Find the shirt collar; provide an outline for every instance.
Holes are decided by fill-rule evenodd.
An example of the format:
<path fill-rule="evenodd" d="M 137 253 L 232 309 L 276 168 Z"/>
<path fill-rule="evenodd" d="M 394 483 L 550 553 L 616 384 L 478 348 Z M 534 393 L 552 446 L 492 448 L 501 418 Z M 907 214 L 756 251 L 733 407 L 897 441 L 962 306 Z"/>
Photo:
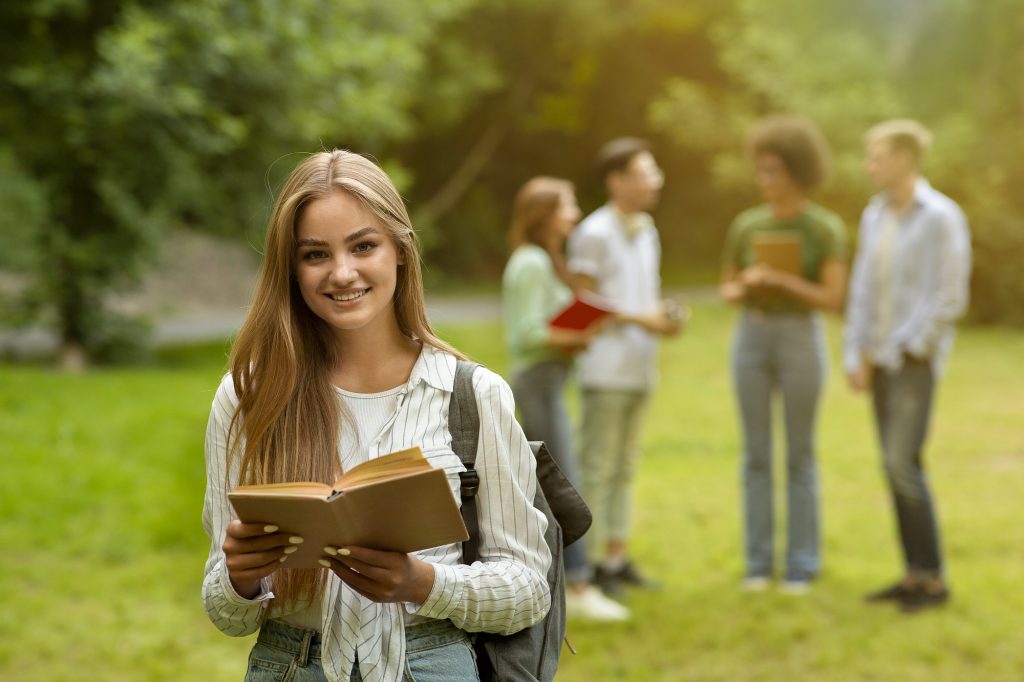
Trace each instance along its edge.
<path fill-rule="evenodd" d="M 436 389 L 450 392 L 454 391 L 454 378 L 456 362 L 456 358 L 449 353 L 424 343 L 423 343 L 420 354 L 412 369 L 407 385 L 410 390 L 422 382 Z"/>

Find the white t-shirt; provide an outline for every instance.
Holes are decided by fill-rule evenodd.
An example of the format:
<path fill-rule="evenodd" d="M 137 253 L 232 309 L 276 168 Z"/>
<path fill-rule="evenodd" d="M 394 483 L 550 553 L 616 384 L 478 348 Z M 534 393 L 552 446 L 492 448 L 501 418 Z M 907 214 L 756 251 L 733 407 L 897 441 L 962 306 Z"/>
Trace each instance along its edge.
<path fill-rule="evenodd" d="M 660 244 L 657 230 L 650 216 L 644 213 L 622 216 L 609 204 L 588 215 L 570 236 L 568 247 L 570 271 L 593 278 L 597 284 L 597 293 L 611 300 L 619 311 L 635 314 L 651 313 L 657 310 L 660 302 Z M 613 325 L 596 337 L 578 359 L 578 376 L 582 387 L 648 391 L 656 381 L 657 341 L 654 334 L 635 324 Z M 623 223 L 627 220 L 632 222 L 630 231 Z"/>

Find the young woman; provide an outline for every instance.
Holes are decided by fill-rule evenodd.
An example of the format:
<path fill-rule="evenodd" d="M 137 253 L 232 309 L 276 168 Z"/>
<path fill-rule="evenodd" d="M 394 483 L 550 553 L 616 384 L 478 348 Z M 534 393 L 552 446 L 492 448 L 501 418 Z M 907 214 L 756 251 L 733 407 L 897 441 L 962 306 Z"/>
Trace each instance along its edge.
<path fill-rule="evenodd" d="M 772 402 L 774 393 L 781 393 L 787 444 L 787 546 L 783 590 L 793 593 L 805 592 L 820 570 L 818 488 L 815 458 L 815 419 L 827 368 L 826 340 L 818 311 L 838 311 L 842 305 L 846 275 L 846 234 L 841 218 L 805 197 L 824 180 L 828 159 L 827 143 L 814 124 L 801 117 L 767 118 L 752 129 L 748 142 L 759 188 L 766 203 L 740 214 L 731 226 L 723 258 L 722 296 L 728 301 L 742 305 L 744 309 L 734 341 L 732 362 L 736 395 L 743 428 L 743 469 L 746 571 L 745 589 L 758 590 L 768 587 L 774 570 L 774 528 L 772 482 Z M 755 261 L 755 242 L 781 236 L 799 243 L 799 269 L 794 274 Z"/>
<path fill-rule="evenodd" d="M 509 235 L 512 252 L 503 274 L 503 304 L 506 344 L 510 360 L 511 383 L 525 433 L 532 440 L 544 440 L 561 470 L 575 485 L 579 485 L 578 464 L 571 437 L 571 427 L 564 396 L 565 386 L 572 363 L 572 354 L 585 346 L 597 330 L 596 325 L 584 331 L 550 328 L 547 322 L 574 299 L 563 253 L 567 236 L 581 216 L 572 184 L 564 180 L 546 177 L 536 177 L 527 182 L 516 195 Z M 566 609 L 569 616 L 592 620 L 624 620 L 630 615 L 626 607 L 606 597 L 592 584 L 583 539 L 565 549 L 566 586 Z"/>
<path fill-rule="evenodd" d="M 260 632 L 249 659 L 248 680 L 383 680 L 475 680 L 479 677 L 466 631 L 515 632 L 542 619 L 551 604 L 546 575 L 551 556 L 543 538 L 547 519 L 532 506 L 537 483 L 530 447 L 515 419 L 511 390 L 496 374 L 482 369 L 474 373 L 474 386 L 481 422 L 477 468 L 480 475 L 480 561 L 462 565 L 459 544 L 407 554 L 352 547 L 323 547 L 322 570 L 288 569 L 288 556 L 303 539 L 262 524 L 244 524 L 234 518 L 226 495 L 236 484 L 304 480 L 332 482 L 341 472 L 382 454 L 417 445 L 435 467 L 443 468 L 458 500 L 460 460 L 453 452 L 446 418 L 458 353 L 435 336 L 427 322 L 416 239 L 401 198 L 388 177 L 373 163 L 354 153 L 335 151 L 311 155 L 292 172 L 275 204 L 268 227 L 262 268 L 248 317 L 232 349 L 229 369 L 214 398 L 206 439 L 207 481 L 203 524 L 212 541 L 203 584 L 203 603 L 214 625 L 231 636 Z"/>

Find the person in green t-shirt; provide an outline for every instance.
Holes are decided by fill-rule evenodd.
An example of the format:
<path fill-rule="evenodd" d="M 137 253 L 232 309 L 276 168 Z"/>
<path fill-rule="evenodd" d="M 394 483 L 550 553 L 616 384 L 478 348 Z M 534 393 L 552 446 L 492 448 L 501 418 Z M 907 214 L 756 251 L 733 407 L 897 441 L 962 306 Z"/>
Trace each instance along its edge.
<path fill-rule="evenodd" d="M 750 132 L 747 149 L 754 165 L 757 184 L 766 203 L 741 213 L 730 227 L 724 252 L 721 294 L 725 300 L 743 307 L 732 350 L 732 370 L 743 434 L 743 478 L 746 576 L 743 588 L 756 591 L 769 587 L 774 571 L 774 525 L 772 485 L 772 395 L 781 394 L 787 441 L 787 543 L 783 591 L 803 594 L 820 571 L 819 493 L 815 457 L 815 418 L 827 371 L 827 346 L 819 311 L 838 312 L 843 302 L 846 277 L 846 229 L 838 215 L 808 200 L 806 195 L 821 184 L 827 173 L 829 153 L 825 139 L 813 122 L 798 116 L 777 116 L 762 120 Z"/>
<path fill-rule="evenodd" d="M 550 327 L 548 322 L 573 300 L 573 286 L 565 263 L 564 248 L 567 237 L 581 216 L 572 184 L 565 180 L 547 177 L 536 177 L 525 183 L 516 196 L 509 236 L 512 252 L 503 274 L 503 312 L 506 345 L 510 361 L 510 381 L 523 430 L 529 439 L 545 441 L 561 470 L 573 484 L 579 487 L 579 467 L 571 436 L 571 426 L 564 393 L 574 354 L 586 347 L 602 325 L 595 324 L 582 331 Z M 620 621 L 629 617 L 629 609 L 604 595 L 593 583 L 582 539 L 567 547 L 564 556 L 566 576 L 566 612 L 571 617 L 600 621 Z"/>

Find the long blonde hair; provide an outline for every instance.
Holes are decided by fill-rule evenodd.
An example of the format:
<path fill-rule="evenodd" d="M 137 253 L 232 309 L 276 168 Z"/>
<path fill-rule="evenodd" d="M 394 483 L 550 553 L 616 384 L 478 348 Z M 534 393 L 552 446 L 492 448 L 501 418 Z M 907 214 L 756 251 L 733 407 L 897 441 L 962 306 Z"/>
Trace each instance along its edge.
<path fill-rule="evenodd" d="M 294 169 L 277 198 L 268 224 L 262 264 L 249 312 L 231 351 L 230 368 L 238 404 L 229 429 L 228 473 L 238 466 L 240 483 L 253 484 L 293 481 L 334 482 L 341 472 L 337 438 L 345 420 L 329 377 L 339 358 L 328 327 L 303 301 L 295 276 L 297 226 L 305 206 L 338 190 L 349 194 L 377 217 L 400 253 L 393 309 L 402 334 L 462 357 L 434 334 L 427 319 L 417 239 L 403 201 L 388 176 L 374 163 L 355 153 L 337 150 L 312 154 Z M 327 573 L 317 569 L 284 570 L 274 573 L 274 592 L 281 603 L 295 603 L 321 594 Z"/>

